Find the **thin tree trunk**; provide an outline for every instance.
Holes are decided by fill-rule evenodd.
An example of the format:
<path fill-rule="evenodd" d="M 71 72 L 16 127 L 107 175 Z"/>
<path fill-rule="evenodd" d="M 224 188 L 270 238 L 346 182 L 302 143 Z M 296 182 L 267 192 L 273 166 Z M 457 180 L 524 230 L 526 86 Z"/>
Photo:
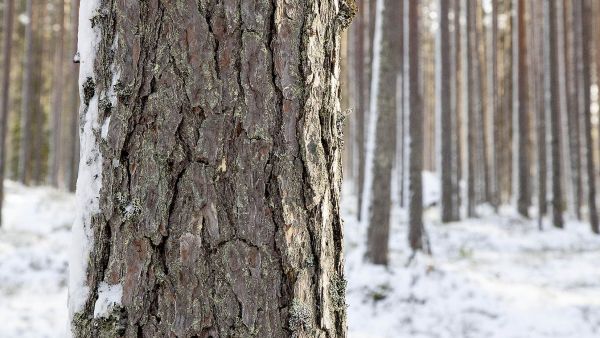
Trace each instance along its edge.
<path fill-rule="evenodd" d="M 61 117 L 63 106 L 63 94 L 64 78 L 63 74 L 64 56 L 64 34 L 65 36 L 64 19 L 65 14 L 64 7 L 64 0 L 59 0 L 57 4 L 58 16 L 57 20 L 59 27 L 56 37 L 53 82 L 52 115 L 52 124 L 50 148 L 49 157 L 50 155 L 50 162 L 48 166 L 49 178 L 49 183 L 58 188 L 59 178 L 59 170 L 61 159 L 61 132 L 62 122 Z"/>
<path fill-rule="evenodd" d="M 101 2 L 98 8 L 86 1 L 80 22 L 82 153 L 77 195 L 81 203 L 75 225 L 70 286 L 70 308 L 74 337 L 346 337 L 342 236 L 340 210 L 342 117 L 339 105 L 339 34 L 352 16 L 354 2 L 263 2 L 259 4 L 219 2 L 209 6 L 191 1 Z M 109 299 L 113 306 L 103 307 Z"/>
<path fill-rule="evenodd" d="M 371 210 L 369 214 L 369 225 L 367 235 L 367 249 L 366 256 L 368 260 L 375 264 L 387 265 L 391 207 L 392 170 L 395 161 L 396 147 L 396 87 L 399 64 L 398 53 L 399 48 L 397 30 L 393 29 L 399 20 L 401 2 L 394 0 L 385 0 L 382 18 L 382 31 L 379 73 L 377 77 L 379 81 L 377 96 L 377 110 L 376 141 L 375 155 L 373 161 L 373 176 Z"/>
<path fill-rule="evenodd" d="M 538 25 L 534 27 L 536 37 L 534 38 L 535 50 L 531 52 L 534 54 L 535 60 L 533 66 L 535 70 L 535 104 L 536 126 L 537 148 L 537 181 L 538 223 L 540 230 L 542 227 L 542 218 L 547 212 L 547 174 L 546 121 L 544 101 L 544 69 L 543 65 L 544 61 L 543 26 Z M 535 2 L 535 17 L 537 22 L 543 22 L 543 3 Z"/>
<path fill-rule="evenodd" d="M 22 98 L 20 139 L 19 166 L 19 173 L 18 177 L 19 181 L 25 184 L 29 184 L 30 174 L 31 146 L 32 137 L 31 132 L 31 122 L 33 106 L 33 56 L 34 41 L 33 30 L 33 4 L 32 0 L 26 0 L 26 11 L 25 15 L 27 19 L 27 23 L 25 26 L 25 45 L 23 69 Z"/>
<path fill-rule="evenodd" d="M 65 175 L 64 184 L 69 191 L 75 191 L 75 188 L 78 174 L 79 160 L 79 140 L 78 136 L 79 130 L 79 114 L 77 108 L 79 104 L 79 87 L 78 83 L 79 65 L 78 46 L 79 14 L 80 0 L 72 0 L 71 5 L 71 24 L 72 30 L 71 35 L 70 48 L 74 62 L 69 68 L 71 74 L 68 79 L 68 101 L 66 109 L 69 118 L 68 122 L 67 137 L 67 153 L 65 167 Z"/>
<path fill-rule="evenodd" d="M 464 64 L 461 65 L 461 46 L 462 40 L 460 19 L 461 15 L 460 10 L 461 0 L 453 0 L 454 12 L 454 31 L 453 36 L 454 38 L 452 46 L 454 56 L 453 81 L 454 94 L 453 92 L 454 103 L 453 107 L 454 111 L 452 123 L 452 129 L 453 155 L 452 162 L 453 184 L 453 194 L 454 206 L 452 220 L 457 222 L 461 216 L 460 211 L 462 200 L 461 196 L 462 162 L 462 144 L 461 139 L 462 135 L 461 120 L 461 113 L 463 105 L 461 102 L 462 93 L 461 68 Z"/>
<path fill-rule="evenodd" d="M 526 29 L 525 22 L 525 0 L 515 0 L 515 14 L 513 28 L 513 46 L 516 46 L 513 51 L 515 67 L 513 69 L 513 109 L 514 113 L 513 120 L 514 127 L 513 142 L 513 151 L 515 155 L 515 163 L 513 172 L 514 176 L 513 181 L 515 185 L 516 201 L 517 211 L 523 216 L 528 217 L 528 210 L 531 203 L 531 196 L 529 186 L 530 180 L 529 137 L 528 98 L 527 57 Z"/>
<path fill-rule="evenodd" d="M 466 141 L 466 171 L 467 205 L 467 217 L 475 217 L 475 180 L 474 173 L 475 165 L 474 160 L 475 153 L 474 96 L 473 80 L 474 62 L 473 64 L 474 46 L 473 42 L 474 36 L 474 32 L 472 14 L 472 7 L 469 0 L 463 0 L 463 7 L 465 11 L 465 18 L 466 24 L 464 37 L 463 68 L 463 112 L 464 110 L 463 118 L 465 121 L 467 138 Z"/>
<path fill-rule="evenodd" d="M 423 117 L 420 79 L 419 46 L 419 9 L 420 3 L 412 0 L 405 0 L 404 5 L 405 61 L 406 91 L 407 97 L 405 110 L 408 115 L 408 165 L 409 169 L 408 196 L 409 233 L 408 238 L 411 249 L 415 251 L 424 249 L 423 236 L 423 196 L 422 181 L 423 159 Z"/>
<path fill-rule="evenodd" d="M 580 7 L 581 19 L 580 24 L 582 27 L 582 57 L 581 74 L 583 87 L 582 88 L 583 103 L 582 112 L 582 116 L 584 120 L 585 153 L 586 159 L 588 203 L 588 209 L 590 222 L 592 231 L 596 234 L 600 233 L 598 221 L 598 215 L 596 207 L 595 193 L 596 189 L 595 184 L 595 176 L 593 152 L 591 116 L 591 101 L 590 97 L 591 83 L 591 69 L 590 65 L 591 59 L 591 51 L 590 44 L 592 43 L 590 38 L 592 26 L 591 17 L 592 6 L 588 0 L 578 0 L 572 5 Z"/>
<path fill-rule="evenodd" d="M 353 79 L 352 84 L 355 93 L 353 102 L 356 110 L 356 121 L 354 122 L 356 127 L 356 159 L 357 163 L 356 167 L 357 171 L 356 179 L 357 195 L 357 217 L 360 222 L 362 215 L 362 203 L 365 174 L 365 160 L 366 148 L 365 135 L 366 113 L 365 115 L 366 105 L 365 100 L 367 97 L 366 93 L 365 70 L 366 51 L 365 40 L 365 15 L 362 9 L 366 8 L 364 0 L 357 5 L 361 6 L 353 25 L 352 30 L 353 41 L 356 42 L 352 48 L 352 56 L 354 63 L 351 67 L 353 74 Z"/>
<path fill-rule="evenodd" d="M 450 37 L 449 24 L 449 2 L 446 0 L 438 0 L 437 3 L 439 22 L 436 44 L 436 62 L 437 66 L 436 73 L 436 112 L 438 120 L 437 126 L 439 142 L 438 156 L 439 160 L 438 170 L 441 174 L 441 222 L 449 222 L 453 220 L 453 207 L 454 209 L 452 194 L 453 190 L 452 183 L 452 156 L 453 152 L 452 145 L 452 129 L 448 127 L 452 122 L 451 89 Z"/>
<path fill-rule="evenodd" d="M 6 162 L 6 136 L 9 113 L 11 60 L 12 44 L 13 19 L 14 15 L 14 0 L 4 0 L 3 26 L 2 71 L 0 106 L 0 227 L 2 224 L 2 216 L 4 196 L 4 183 Z"/>
<path fill-rule="evenodd" d="M 560 109 L 558 76 L 557 49 L 556 36 L 557 32 L 556 23 L 557 18 L 556 11 L 556 3 L 552 0 L 546 0 L 544 9 L 545 33 L 545 66 L 546 70 L 545 93 L 545 103 L 549 124 L 549 131 L 548 144 L 550 151 L 550 176 L 552 189 L 551 204 L 553 225 L 558 228 L 562 228 L 563 224 L 562 209 L 563 211 L 561 177 L 560 154 L 560 145 L 559 141 L 560 133 Z"/>
<path fill-rule="evenodd" d="M 489 59 L 488 92 L 488 96 L 490 111 L 490 116 L 492 123 L 492 130 L 490 134 L 491 140 L 491 148 L 492 150 L 490 172 L 490 185 L 491 203 L 497 211 L 500 204 L 499 181 L 500 148 L 499 139 L 500 139 L 501 123 L 500 115 L 498 105 L 498 91 L 499 87 L 498 70 L 498 8 L 498 0 L 492 0 L 492 11 L 491 34 L 489 34 L 489 40 L 488 49 Z"/>

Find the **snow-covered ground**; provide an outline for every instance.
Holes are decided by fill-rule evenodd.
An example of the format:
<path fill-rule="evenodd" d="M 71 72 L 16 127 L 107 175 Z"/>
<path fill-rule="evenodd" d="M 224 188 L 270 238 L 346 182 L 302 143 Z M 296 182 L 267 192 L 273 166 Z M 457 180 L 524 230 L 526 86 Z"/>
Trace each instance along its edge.
<path fill-rule="evenodd" d="M 452 338 L 470 337 L 525 338 L 585 338 L 600 337 L 600 238 L 592 236 L 586 224 L 569 221 L 564 231 L 547 228 L 540 234 L 535 223 L 518 218 L 508 210 L 502 210 L 501 216 L 488 214 L 480 219 L 445 225 L 439 224 L 436 208 L 429 208 L 426 215 L 427 230 L 433 251 L 433 257 L 419 256 L 406 267 L 410 252 L 405 243 L 406 229 L 403 212 L 398 209 L 393 212 L 390 265 L 386 270 L 363 262 L 365 227 L 355 221 L 355 199 L 346 185 L 343 204 L 346 232 L 346 269 L 350 338 L 413 338 L 429 337 Z M 67 248 L 75 203 L 74 196 L 46 188 L 26 188 L 7 181 L 4 221 L 0 236 L 0 338 L 23 338 L 64 337 L 67 314 Z M 427 195 L 428 203 L 435 201 L 435 189 L 430 189 Z M 426 184 L 435 180 L 426 176 Z"/>
<path fill-rule="evenodd" d="M 355 199 L 346 185 L 342 207 L 345 223 L 347 295 L 350 338 L 395 338 L 399 337 L 422 338 L 428 337 L 451 338 L 600 338 L 600 237 L 592 235 L 588 224 L 568 221 L 565 230 L 552 229 L 548 224 L 543 232 L 537 231 L 537 223 L 519 218 L 507 207 L 496 216 L 482 208 L 483 217 L 452 224 L 440 224 L 437 208 L 429 208 L 425 215 L 426 227 L 433 253 L 432 257 L 419 255 L 407 266 L 411 253 L 406 240 L 407 233 L 406 214 L 400 209 L 394 210 L 390 242 L 390 266 L 386 268 L 364 263 L 366 226 L 355 221 Z M 429 190 L 425 198 L 430 203 L 435 196 L 435 190 Z M 430 177 L 425 176 L 425 183 L 435 181 Z"/>
<path fill-rule="evenodd" d="M 7 181 L 5 185 L 4 223 L 0 231 L 0 338 L 37 338 L 64 337 L 68 314 L 67 307 L 67 285 L 68 265 L 67 246 L 70 239 L 70 228 L 73 221 L 75 198 L 70 194 L 62 193 L 50 188 L 26 188 L 19 184 Z"/>

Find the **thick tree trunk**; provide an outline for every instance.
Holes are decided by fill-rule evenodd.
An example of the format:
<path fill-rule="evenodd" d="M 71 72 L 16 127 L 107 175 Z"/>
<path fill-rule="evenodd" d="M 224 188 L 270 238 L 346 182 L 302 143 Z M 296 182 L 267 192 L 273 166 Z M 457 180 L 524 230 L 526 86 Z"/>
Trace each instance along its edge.
<path fill-rule="evenodd" d="M 412 0 L 404 0 L 404 7 L 405 61 L 406 91 L 407 97 L 406 102 L 407 106 L 405 110 L 408 115 L 408 123 L 407 127 L 409 139 L 408 144 L 408 212 L 409 230 L 408 239 L 411 249 L 415 251 L 424 249 L 423 236 L 423 194 L 422 181 L 423 159 L 423 137 L 424 130 L 420 79 L 419 46 L 419 34 L 420 30 L 419 9 L 420 3 Z"/>
<path fill-rule="evenodd" d="M 29 183 L 30 176 L 31 144 L 32 138 L 31 131 L 32 125 L 33 95 L 33 50 L 34 46 L 33 25 L 32 15 L 33 11 L 33 0 L 26 0 L 26 16 L 29 20 L 25 26 L 25 46 L 23 68 L 22 97 L 22 105 L 21 116 L 19 164 L 18 177 L 19 181 L 25 184 Z"/>
<path fill-rule="evenodd" d="M 516 66 L 513 70 L 513 109 L 514 113 L 513 118 L 513 151 L 515 158 L 513 173 L 514 177 L 512 182 L 515 184 L 516 202 L 517 211 L 523 216 L 528 217 L 528 210 L 531 203 L 531 196 L 529 187 L 530 179 L 529 141 L 528 92 L 527 65 L 527 51 L 525 17 L 525 0 L 515 0 L 515 9 L 513 29 L 513 46 L 515 46 L 513 54 L 513 61 Z"/>
<path fill-rule="evenodd" d="M 54 62 L 53 85 L 52 112 L 52 121 L 51 138 L 49 155 L 48 176 L 50 185 L 57 187 L 59 183 L 59 169 L 61 161 L 61 134 L 62 126 L 63 92 L 64 80 L 63 76 L 64 54 L 64 36 L 65 32 L 64 23 L 64 0 L 59 0 L 57 5 L 58 15 L 57 19 L 59 28 L 56 36 L 56 40 Z"/>
<path fill-rule="evenodd" d="M 438 170 L 441 175 L 441 222 L 449 222 L 453 220 L 454 201 L 452 197 L 453 190 L 452 173 L 452 157 L 453 153 L 452 134 L 453 130 L 451 127 L 453 116 L 451 101 L 451 84 L 450 35 L 449 20 L 448 16 L 450 3 L 446 0 L 438 0 L 437 4 L 439 19 L 439 24 L 436 43 L 436 98 L 437 132 L 439 139 L 438 157 L 439 161 Z"/>
<path fill-rule="evenodd" d="M 560 145 L 559 141 L 560 133 L 560 111 L 558 75 L 557 50 L 556 36 L 557 32 L 556 25 L 556 3 L 552 0 L 546 0 L 544 8 L 545 34 L 545 66 L 546 70 L 545 93 L 545 104 L 549 126 L 548 146 L 550 151 L 550 175 L 552 190 L 551 202 L 553 225 L 558 228 L 562 228 L 563 224 L 562 209 L 563 211 L 561 177 L 560 154 Z"/>
<path fill-rule="evenodd" d="M 11 57 L 14 8 L 14 0 L 6 0 L 4 3 L 3 23 L 2 58 L 2 64 L 0 101 L 0 227 L 2 224 L 2 215 L 4 195 L 4 183 L 6 162 L 6 136 L 9 112 L 10 88 Z"/>
<path fill-rule="evenodd" d="M 171 4 L 159 1 L 102 2 L 97 9 L 92 2 L 82 3 L 80 26 L 82 149 L 78 186 L 79 213 L 74 229 L 74 260 L 71 265 L 70 308 L 75 337 L 345 337 L 345 318 L 342 235 L 339 205 L 341 178 L 341 114 L 339 106 L 339 32 L 347 25 L 354 10 L 352 1 L 295 1 L 253 4 L 243 1 L 225 1 L 209 5 L 190 0 Z"/>
<path fill-rule="evenodd" d="M 591 41 L 590 37 L 592 28 L 591 17 L 592 6 L 588 0 L 578 0 L 572 5 L 580 7 L 582 32 L 581 38 L 582 40 L 582 63 L 581 68 L 583 105 L 582 108 L 582 116 L 584 120 L 585 155 L 586 159 L 587 183 L 588 212 L 592 231 L 597 234 L 600 233 L 598 221 L 598 215 L 596 207 L 595 186 L 595 175 L 592 136 L 590 89 L 591 91 L 591 69 L 590 65 L 591 59 Z"/>
<path fill-rule="evenodd" d="M 373 161 L 373 183 L 371 189 L 372 200 L 370 201 L 369 224 L 367 238 L 367 249 L 366 256 L 368 260 L 375 264 L 388 264 L 388 247 L 390 223 L 391 203 L 392 171 L 395 159 L 396 147 L 396 87 L 399 64 L 398 53 L 399 46 L 397 32 L 393 27 L 398 24 L 401 2 L 396 0 L 385 0 L 382 21 L 379 73 L 375 78 L 379 79 L 377 94 L 377 117 L 375 141 L 376 146 Z"/>

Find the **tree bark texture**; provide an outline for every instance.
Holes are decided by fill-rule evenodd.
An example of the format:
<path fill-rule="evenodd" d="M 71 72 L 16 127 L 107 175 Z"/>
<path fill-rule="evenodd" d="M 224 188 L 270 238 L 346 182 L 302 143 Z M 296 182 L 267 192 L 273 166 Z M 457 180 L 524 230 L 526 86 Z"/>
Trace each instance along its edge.
<path fill-rule="evenodd" d="M 85 277 L 87 296 L 80 310 L 75 307 L 71 326 L 76 337 L 344 337 L 346 333 L 343 272 L 342 225 L 338 212 L 341 181 L 341 116 L 338 94 L 340 31 L 348 25 L 355 6 L 353 1 L 292 0 L 288 1 L 114 1 L 102 0 L 90 23 L 99 37 L 93 75 L 80 82 L 82 133 L 93 135 L 93 141 L 83 138 L 78 193 L 85 197 L 86 181 L 101 180 L 97 201 L 99 209 L 83 227 L 91 232 L 92 242 Z M 121 302 L 105 316 L 94 316 L 94 309 L 103 285 L 121 285 Z M 88 172 L 99 164 L 100 172 Z"/>

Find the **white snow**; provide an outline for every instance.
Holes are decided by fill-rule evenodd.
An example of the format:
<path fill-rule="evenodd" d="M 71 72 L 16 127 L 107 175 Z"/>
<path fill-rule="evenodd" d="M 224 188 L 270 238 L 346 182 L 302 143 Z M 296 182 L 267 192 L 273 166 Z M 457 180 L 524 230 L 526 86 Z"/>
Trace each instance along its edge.
<path fill-rule="evenodd" d="M 406 213 L 398 208 L 393 211 L 390 244 L 390 266 L 386 268 L 364 263 L 366 226 L 356 221 L 355 204 L 351 186 L 347 185 L 344 190 L 342 208 L 345 225 L 347 295 L 349 336 L 353 338 L 431 337 L 450 338 L 464 337 L 485 338 L 585 338 L 600 337 L 600 271 L 597 267 L 600 260 L 600 237 L 592 235 L 587 224 L 572 221 L 568 222 L 565 230 L 548 229 L 539 233 L 536 223 L 516 217 L 513 209 L 502 209 L 500 215 L 495 215 L 485 208 L 478 210 L 484 217 L 451 224 L 440 224 L 437 206 L 427 209 L 425 221 L 434 256 L 419 255 L 406 267 L 411 252 L 406 242 L 407 230 Z M 439 194 L 435 174 L 424 172 L 424 180 L 426 205 L 434 205 Z"/>
<path fill-rule="evenodd" d="M 77 202 L 76 213 L 72 233 L 69 272 L 69 314 L 71 318 L 77 312 L 81 310 L 88 296 L 89 289 L 86 283 L 86 273 L 90 249 L 92 245 L 90 222 L 92 216 L 99 212 L 99 194 L 102 178 L 102 158 L 94 132 L 99 132 L 98 111 L 98 93 L 95 93 L 88 105 L 82 104 L 80 111 L 84 117 L 84 124 L 80 137 L 80 153 L 81 159 L 79 167 L 79 174 L 77 184 Z M 89 78 L 94 79 L 93 69 L 99 36 L 92 26 L 91 20 L 97 13 L 99 2 L 95 0 L 87 0 L 80 3 L 78 50 L 80 61 L 79 86 L 81 102 L 84 102 L 84 85 Z"/>
<path fill-rule="evenodd" d="M 74 196 L 47 188 L 28 188 L 6 180 L 3 224 L 0 230 L 0 317 L 2 321 L 0 328 L 0 338 L 64 338 L 68 319 L 67 302 L 67 283 L 68 255 L 66 249 L 70 240 L 70 229 L 73 222 L 75 202 Z"/>
<path fill-rule="evenodd" d="M 424 172 L 426 210 L 426 226 L 433 250 L 433 257 L 418 255 L 410 265 L 406 266 L 410 252 L 406 242 L 406 215 L 398 207 L 393 212 L 390 243 L 390 267 L 384 268 L 363 262 L 366 227 L 356 221 L 355 199 L 349 181 L 344 187 L 342 211 L 345 220 L 346 266 L 349 338 L 423 338 L 427 337 L 456 338 L 589 338 L 600 337 L 600 237 L 592 235 L 586 223 L 568 221 L 565 230 L 548 229 L 539 233 L 536 222 L 520 219 L 512 209 L 502 209 L 498 217 L 485 208 L 479 208 L 482 218 L 441 225 L 436 205 L 439 194 L 436 174 Z M 69 229 L 74 217 L 75 196 L 47 188 L 29 188 L 7 181 L 4 226 L 0 230 L 0 319 L 0 337 L 20 338 L 63 337 L 67 334 L 68 314 L 66 306 L 67 250 L 70 244 Z M 112 307 L 121 302 L 122 286 L 101 283 L 94 313 L 97 318 L 106 315 Z"/>
<path fill-rule="evenodd" d="M 121 300 L 123 292 L 122 285 L 118 284 L 114 285 L 110 285 L 105 282 L 100 282 L 98 289 L 98 298 L 95 303 L 94 312 L 94 318 L 106 317 L 110 312 L 111 309 L 116 305 L 121 305 Z"/>

